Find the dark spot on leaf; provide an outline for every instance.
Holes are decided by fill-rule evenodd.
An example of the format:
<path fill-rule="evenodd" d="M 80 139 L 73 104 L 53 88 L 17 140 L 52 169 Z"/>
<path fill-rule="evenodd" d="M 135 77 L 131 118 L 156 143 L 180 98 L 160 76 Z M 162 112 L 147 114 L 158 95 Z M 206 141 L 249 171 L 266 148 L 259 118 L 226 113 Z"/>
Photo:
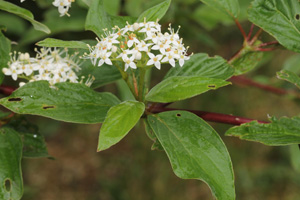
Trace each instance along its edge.
<path fill-rule="evenodd" d="M 181 117 L 181 114 L 179 113 L 176 114 L 177 117 Z"/>
<path fill-rule="evenodd" d="M 43 109 L 47 110 L 45 109 L 55 108 L 55 106 L 43 106 Z"/>
<path fill-rule="evenodd" d="M 4 185 L 7 192 L 10 192 L 11 190 L 11 180 L 10 179 L 6 179 Z"/>
<path fill-rule="evenodd" d="M 13 102 L 18 102 L 23 100 L 20 98 L 9 98 L 8 101 Z"/>
<path fill-rule="evenodd" d="M 206 87 L 211 88 L 216 88 L 216 85 L 209 85 Z"/>
<path fill-rule="evenodd" d="M 282 76 L 287 77 L 289 77 L 289 74 L 282 72 Z"/>
<path fill-rule="evenodd" d="M 300 18 L 300 14 L 296 14 L 295 18 L 297 19 L 295 20 L 299 20 Z"/>

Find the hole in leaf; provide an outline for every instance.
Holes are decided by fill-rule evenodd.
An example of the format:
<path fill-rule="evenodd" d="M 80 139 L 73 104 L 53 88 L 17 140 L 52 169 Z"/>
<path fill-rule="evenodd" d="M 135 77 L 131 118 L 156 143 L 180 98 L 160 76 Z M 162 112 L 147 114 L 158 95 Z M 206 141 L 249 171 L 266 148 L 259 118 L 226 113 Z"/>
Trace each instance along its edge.
<path fill-rule="evenodd" d="M 55 106 L 43 106 L 43 109 L 47 110 L 45 109 L 55 108 Z"/>
<path fill-rule="evenodd" d="M 177 117 L 181 117 L 181 114 L 179 113 L 176 114 Z"/>
<path fill-rule="evenodd" d="M 5 188 L 7 192 L 10 192 L 11 190 L 11 180 L 10 179 L 6 179 L 4 183 Z"/>
<path fill-rule="evenodd" d="M 300 20 L 300 14 L 296 14 L 295 18 L 296 20 Z"/>
<path fill-rule="evenodd" d="M 206 87 L 211 88 L 216 88 L 216 85 L 209 85 Z"/>
<path fill-rule="evenodd" d="M 20 98 L 9 98 L 8 101 L 13 102 L 18 102 L 23 100 Z"/>

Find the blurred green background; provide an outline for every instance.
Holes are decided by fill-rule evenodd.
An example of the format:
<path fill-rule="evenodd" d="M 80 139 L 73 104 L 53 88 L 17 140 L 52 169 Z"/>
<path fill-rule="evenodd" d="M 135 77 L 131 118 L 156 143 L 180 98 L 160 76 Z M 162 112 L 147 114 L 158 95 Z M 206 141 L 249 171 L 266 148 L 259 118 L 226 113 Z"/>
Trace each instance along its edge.
<path fill-rule="evenodd" d="M 174 175 L 167 157 L 164 152 L 150 150 L 152 143 L 145 134 L 142 123 L 138 124 L 121 142 L 110 149 L 100 153 L 96 153 L 100 124 L 94 125 L 81 125 L 59 122 L 45 118 L 28 116 L 31 121 L 38 124 L 41 133 L 45 136 L 50 155 L 56 160 L 44 159 L 23 159 L 23 173 L 25 189 L 23 200 L 84 200 L 184 200 L 204 200 L 213 199 L 208 187 L 204 182 L 193 180 L 181 180 Z M 232 126 L 221 124 L 209 123 L 214 127 L 224 140 L 232 159 L 235 175 L 237 200 L 300 200 L 300 162 L 296 163 L 300 158 L 300 154 L 297 146 L 287 147 L 269 147 L 257 143 L 244 141 L 231 137 L 223 137 L 225 131 Z M 161 22 L 166 32 L 169 22 L 176 29 L 180 25 L 180 36 L 184 38 L 184 43 L 190 47 L 189 53 L 207 52 L 210 56 L 219 55 L 228 59 L 242 46 L 243 38 L 232 20 L 225 15 L 203 4 L 198 0 L 173 0 L 169 11 Z M 27 0 L 21 4 L 19 0 L 10 1 L 30 10 L 38 21 L 45 23 L 52 31 L 50 36 L 33 29 L 31 25 L 20 18 L 4 12 L 0 12 L 1 23 L 7 27 L 6 35 L 14 42 L 13 50 L 34 52 L 35 43 L 47 37 L 69 40 L 95 39 L 96 35 L 83 29 L 87 11 L 86 0 L 77 0 L 72 5 L 69 12 L 72 17 L 60 17 L 56 8 L 51 5 L 52 0 Z M 266 92 L 256 88 L 241 86 L 234 84 L 170 106 L 176 108 L 195 109 L 230 114 L 267 121 L 268 115 L 277 117 L 298 115 L 300 110 L 299 101 L 290 96 L 280 96 Z M 273 52 L 266 53 L 255 71 L 250 72 L 246 75 L 260 82 L 288 89 L 296 89 L 292 85 L 276 79 L 276 72 L 283 68 L 288 68 L 299 74 L 300 70 L 300 56 L 287 50 L 279 49 Z M 110 14 L 138 16 L 146 9 L 157 4 L 163 0 L 105 0 L 105 6 Z M 247 21 L 246 9 L 250 4 L 251 0 L 239 0 L 241 6 L 240 21 L 247 32 L 252 24 Z M 160 71 L 153 69 L 151 86 L 158 83 L 170 67 L 165 65 Z M 110 84 L 96 90 L 100 91 L 110 91 L 120 96 L 117 84 Z M 271 37 L 265 33 L 259 38 L 264 41 L 272 41 Z M 16 84 L 7 78 L 5 84 Z"/>

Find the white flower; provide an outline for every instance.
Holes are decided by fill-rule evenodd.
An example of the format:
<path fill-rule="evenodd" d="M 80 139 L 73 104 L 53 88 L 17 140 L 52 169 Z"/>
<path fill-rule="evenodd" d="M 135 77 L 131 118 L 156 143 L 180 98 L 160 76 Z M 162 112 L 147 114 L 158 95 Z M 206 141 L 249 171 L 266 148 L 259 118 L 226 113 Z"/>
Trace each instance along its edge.
<path fill-rule="evenodd" d="M 146 23 L 145 26 L 138 32 L 146 33 L 147 36 L 150 37 L 158 31 L 154 26 L 153 28 L 154 24 L 150 23 Z"/>
<path fill-rule="evenodd" d="M 160 59 L 161 60 L 163 56 L 164 55 L 160 55 L 160 54 L 155 56 L 155 55 L 149 52 L 148 55 L 150 58 L 148 62 L 147 61 L 147 65 L 152 65 L 154 64 L 157 69 L 160 69 L 161 67 Z"/>
<path fill-rule="evenodd" d="M 123 61 L 125 59 L 123 58 L 128 58 L 128 55 L 131 54 L 132 54 L 132 50 L 130 50 L 126 49 L 128 50 L 123 50 L 122 53 L 117 56 L 117 58 L 122 57 Z"/>
<path fill-rule="evenodd" d="M 153 50 L 158 50 L 163 54 L 165 54 L 167 49 L 169 49 L 171 46 L 166 42 L 162 42 L 158 44 L 157 44 L 152 47 Z"/>
<path fill-rule="evenodd" d="M 129 67 L 134 69 L 140 67 L 151 66 L 153 65 L 160 70 L 162 63 L 170 63 L 174 68 L 177 61 L 181 67 L 189 57 L 185 55 L 187 51 L 179 36 L 177 29 L 176 33 L 170 26 L 169 31 L 163 34 L 161 31 L 161 25 L 157 22 L 149 21 L 150 22 L 145 21 L 141 23 L 135 23 L 132 25 L 127 22 L 127 24 L 123 29 L 116 26 L 112 28 L 113 32 L 112 33 L 105 30 L 105 36 L 102 36 L 100 42 L 97 38 L 98 43 L 93 47 L 89 47 L 91 53 L 85 57 L 90 59 L 95 66 L 98 60 L 100 66 L 105 62 L 105 58 L 109 56 L 109 60 L 107 60 L 112 66 L 115 60 L 124 62 L 126 71 Z M 103 56 L 110 52 L 108 56 Z"/>
<path fill-rule="evenodd" d="M 189 60 L 190 57 L 187 56 L 183 54 L 181 54 L 179 60 L 179 65 L 182 67 L 184 64 L 185 60 Z"/>
<path fill-rule="evenodd" d="M 165 56 L 162 60 L 163 63 L 168 62 L 170 63 L 172 67 L 175 67 L 175 61 L 174 57 L 175 59 L 174 54 L 171 50 L 170 52 L 167 52 Z"/>
<path fill-rule="evenodd" d="M 130 67 L 134 69 L 138 68 L 137 67 L 135 63 L 133 62 L 134 60 L 134 56 L 133 56 L 129 58 L 128 57 L 124 57 L 123 59 L 125 63 L 125 71 Z"/>
<path fill-rule="evenodd" d="M 60 14 L 60 16 L 68 15 L 68 11 L 71 6 L 71 3 L 75 0 L 54 0 L 54 2 L 52 4 L 57 7 L 58 7 L 58 10 Z"/>
<path fill-rule="evenodd" d="M 129 47 L 133 47 L 132 46 L 134 43 L 137 44 L 141 42 L 134 36 L 136 35 L 131 34 L 130 36 L 129 34 L 129 39 L 127 43 L 128 48 Z"/>
<path fill-rule="evenodd" d="M 112 63 L 110 59 L 109 58 L 112 53 L 113 52 L 102 52 L 100 55 L 101 60 L 100 58 L 98 65 L 99 66 L 100 66 L 104 64 L 105 63 L 109 65 L 112 65 Z"/>
<path fill-rule="evenodd" d="M 11 60 L 8 64 L 10 68 L 3 68 L 3 74 L 11 76 L 15 81 L 20 75 L 20 78 L 25 78 L 29 80 L 29 82 L 41 80 L 45 80 L 49 81 L 50 85 L 60 82 L 65 82 L 67 81 L 76 83 L 78 82 L 78 78 L 75 72 L 80 69 L 75 59 L 74 55 L 70 56 L 66 50 L 51 49 L 50 48 L 46 49 L 42 49 L 39 51 L 36 50 L 37 54 L 35 58 L 31 58 L 28 53 L 23 54 L 19 53 L 17 58 L 17 53 L 11 54 Z M 23 86 L 25 82 L 22 82 L 18 85 Z"/>

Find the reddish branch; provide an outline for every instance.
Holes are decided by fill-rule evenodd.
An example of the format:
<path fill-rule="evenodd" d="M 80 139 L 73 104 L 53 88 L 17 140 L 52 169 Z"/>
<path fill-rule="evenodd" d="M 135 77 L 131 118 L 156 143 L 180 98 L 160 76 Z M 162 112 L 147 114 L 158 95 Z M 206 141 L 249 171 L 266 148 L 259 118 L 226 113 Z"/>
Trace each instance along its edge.
<path fill-rule="evenodd" d="M 244 30 L 241 25 L 237 19 L 235 19 L 235 22 L 240 31 L 243 36 L 245 40 L 247 40 L 247 36 Z"/>
<path fill-rule="evenodd" d="M 247 78 L 243 76 L 234 76 L 230 78 L 230 82 L 231 81 L 238 84 L 249 86 L 253 86 L 261 89 L 267 91 L 271 92 L 275 94 L 281 95 L 285 95 L 289 94 L 294 96 L 298 98 L 300 98 L 300 94 L 294 91 L 285 90 L 280 88 L 277 88 L 272 86 L 259 83 Z"/>
<path fill-rule="evenodd" d="M 10 86 L 4 85 L 0 85 L 0 93 L 8 96 L 12 94 L 12 92 L 16 89 Z"/>
<path fill-rule="evenodd" d="M 207 121 L 222 123 L 236 125 L 241 125 L 241 124 L 250 122 L 255 120 L 256 119 L 252 119 L 241 117 L 230 115 L 218 113 L 202 111 L 191 110 L 183 109 L 168 108 L 160 107 L 154 107 L 153 109 L 152 107 L 151 113 L 158 113 L 168 111 L 179 110 L 183 110 L 191 112 L 195 114 L 203 119 Z M 259 123 L 268 123 L 268 122 L 257 120 Z"/>

